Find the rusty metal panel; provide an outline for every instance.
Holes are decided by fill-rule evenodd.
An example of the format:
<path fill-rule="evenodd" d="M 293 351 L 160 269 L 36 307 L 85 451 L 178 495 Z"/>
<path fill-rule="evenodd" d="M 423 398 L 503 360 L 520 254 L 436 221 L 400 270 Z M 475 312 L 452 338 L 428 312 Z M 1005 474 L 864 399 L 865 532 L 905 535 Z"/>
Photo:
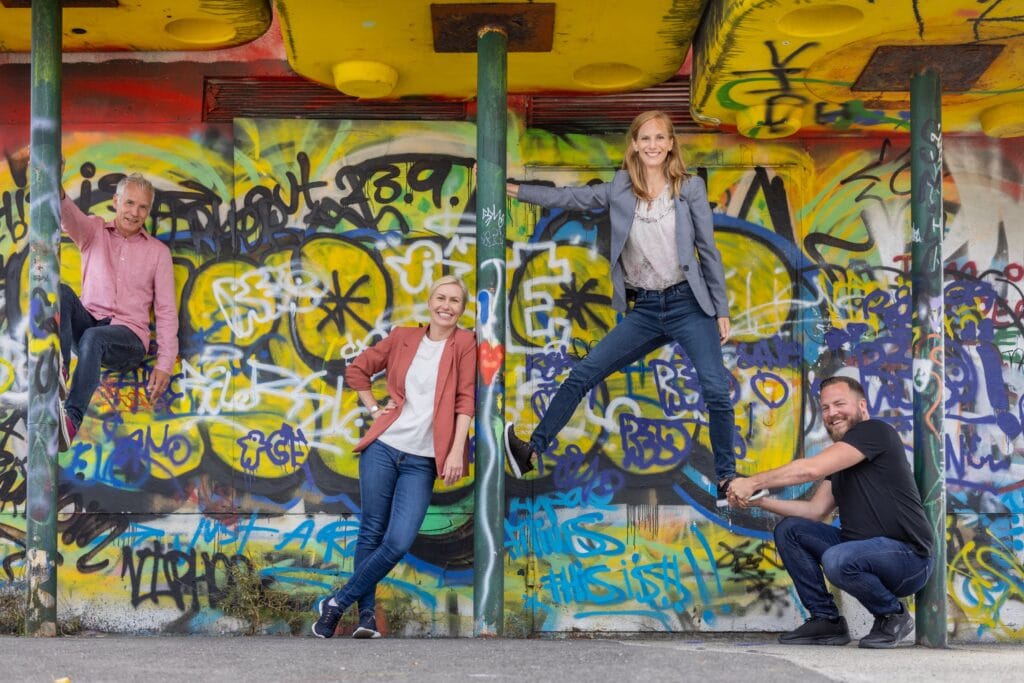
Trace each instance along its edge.
<path fill-rule="evenodd" d="M 509 52 L 549 52 L 552 48 L 555 7 L 553 3 L 510 4 L 490 3 L 479 3 L 470 5 L 452 4 L 431 4 L 431 14 L 435 52 L 477 52 L 478 30 L 483 26 L 500 27 L 507 35 Z"/>
<path fill-rule="evenodd" d="M 908 72 L 912 75 L 928 69 L 935 71 L 940 79 L 944 93 L 961 93 L 969 91 L 1004 49 L 1002 44 L 963 44 L 951 45 L 881 46 L 876 49 L 865 68 L 851 88 L 853 92 L 874 91 L 893 91 L 906 92 L 909 88 Z"/>

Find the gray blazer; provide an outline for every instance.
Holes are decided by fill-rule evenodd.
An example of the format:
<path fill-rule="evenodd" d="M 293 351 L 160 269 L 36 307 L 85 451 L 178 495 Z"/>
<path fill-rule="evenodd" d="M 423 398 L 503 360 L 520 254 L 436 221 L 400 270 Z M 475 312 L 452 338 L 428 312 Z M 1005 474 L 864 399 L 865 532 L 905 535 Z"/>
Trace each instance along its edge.
<path fill-rule="evenodd" d="M 690 176 L 682 185 L 680 195 L 675 201 L 676 239 L 679 262 L 685 272 L 687 281 L 702 310 L 712 317 L 729 317 L 724 272 L 721 256 L 714 241 L 712 214 L 704 181 L 699 176 Z M 518 200 L 547 207 L 577 210 L 605 208 L 609 209 L 611 229 L 611 248 L 610 257 L 613 292 L 612 306 L 621 313 L 626 310 L 624 274 L 620 258 L 633 222 L 637 201 L 627 171 L 619 170 L 611 182 L 594 185 L 557 188 L 534 185 L 519 185 Z"/>

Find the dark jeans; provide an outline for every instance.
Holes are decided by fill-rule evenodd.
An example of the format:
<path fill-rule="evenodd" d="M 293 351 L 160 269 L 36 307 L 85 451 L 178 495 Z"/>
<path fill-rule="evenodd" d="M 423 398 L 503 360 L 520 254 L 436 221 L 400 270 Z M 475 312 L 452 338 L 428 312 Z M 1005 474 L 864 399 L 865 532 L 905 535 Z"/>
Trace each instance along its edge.
<path fill-rule="evenodd" d="M 437 476 L 435 459 L 405 453 L 376 440 L 359 455 L 359 479 L 362 513 L 357 540 L 353 576 L 334 596 L 335 601 L 343 610 L 358 601 L 360 614 L 374 613 L 376 586 L 398 563 L 410 549 L 420 529 L 432 496 L 434 481 Z"/>
<path fill-rule="evenodd" d="M 827 590 L 824 579 L 856 598 L 875 617 L 899 612 L 898 599 L 915 593 L 924 586 L 933 568 L 932 558 L 918 555 L 909 544 L 885 536 L 856 541 L 842 541 L 839 528 L 797 517 L 786 517 L 779 522 L 774 532 L 778 552 L 804 606 L 812 617 L 835 618 L 840 616 L 832 595 Z"/>
<path fill-rule="evenodd" d="M 73 349 L 78 359 L 75 372 L 70 384 L 69 393 L 64 405 L 68 416 L 77 428 L 81 423 L 93 394 L 98 386 L 101 366 L 117 371 L 129 371 L 137 369 L 145 358 L 146 349 L 135 333 L 128 326 L 110 324 L 109 319 L 97 320 L 85 309 L 76 293 L 68 285 L 61 283 L 60 288 L 60 334 L 61 352 L 65 368 L 70 367 L 71 353 Z"/>
<path fill-rule="evenodd" d="M 719 481 L 735 475 L 734 431 L 735 423 L 730 393 L 729 375 L 724 365 L 716 318 L 708 315 L 701 309 L 687 284 L 682 283 L 660 291 L 640 290 L 630 311 L 572 370 L 551 400 L 545 413 L 529 440 L 534 452 L 544 453 L 559 432 L 569 420 L 583 397 L 595 386 L 611 374 L 645 357 L 648 353 L 673 340 L 681 346 L 697 373 L 704 402 L 709 414 L 709 433 L 714 459 L 715 474 Z"/>

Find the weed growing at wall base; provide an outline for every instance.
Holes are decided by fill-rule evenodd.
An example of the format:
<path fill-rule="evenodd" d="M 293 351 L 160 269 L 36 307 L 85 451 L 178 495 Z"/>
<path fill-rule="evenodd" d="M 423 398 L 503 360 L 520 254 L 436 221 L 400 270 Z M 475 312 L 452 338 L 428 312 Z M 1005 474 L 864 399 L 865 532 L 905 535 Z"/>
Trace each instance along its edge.
<path fill-rule="evenodd" d="M 293 636 L 302 632 L 313 617 L 312 606 L 316 596 L 306 593 L 289 593 L 274 587 L 274 578 L 263 576 L 257 563 L 252 561 L 248 563 L 243 562 L 232 565 L 229 570 L 229 580 L 218 605 L 225 615 L 243 619 L 247 624 L 247 635 L 263 634 L 282 623 Z"/>
<path fill-rule="evenodd" d="M 23 582 L 16 582 L 0 586 L 0 635 L 25 635 L 27 610 L 27 588 Z M 57 632 L 61 635 L 76 635 L 83 630 L 81 616 L 76 614 L 69 616 L 58 614 L 57 621 Z"/>
<path fill-rule="evenodd" d="M 25 631 L 25 621 L 27 609 L 27 599 L 24 586 L 9 585 L 0 588 L 0 634 L 7 635 L 23 635 Z"/>

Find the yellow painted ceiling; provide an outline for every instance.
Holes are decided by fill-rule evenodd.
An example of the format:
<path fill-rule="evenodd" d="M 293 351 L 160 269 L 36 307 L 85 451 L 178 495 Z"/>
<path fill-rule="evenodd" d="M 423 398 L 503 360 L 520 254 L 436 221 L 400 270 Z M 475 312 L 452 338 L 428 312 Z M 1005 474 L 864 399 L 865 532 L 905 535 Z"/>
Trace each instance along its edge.
<path fill-rule="evenodd" d="M 115 7 L 68 7 L 63 10 L 63 51 L 167 51 L 211 50 L 239 45 L 251 41 L 263 34 L 271 24 L 272 11 L 268 0 L 178 0 L 159 2 L 152 0 L 118 0 L 114 3 L 97 2 L 93 5 L 115 4 Z M 31 48 L 31 9 L 12 5 L 27 4 L 8 0 L 0 5 L 0 52 L 29 52 Z"/>
<path fill-rule="evenodd" d="M 995 137 L 1024 136 L 1024 0 L 825 0 L 808 3 L 804 0 L 718 0 L 712 4 L 695 42 L 692 81 L 692 107 L 695 118 L 706 125 L 734 129 L 755 139 L 782 137 L 799 132 L 859 130 L 885 132 L 909 129 L 909 85 L 913 61 L 905 48 L 932 46 L 938 48 L 924 60 L 938 65 L 943 84 L 942 124 L 946 132 L 984 132 Z M 878 49 L 896 54 L 887 71 L 896 78 L 855 86 Z M 988 53 L 975 74 L 969 73 L 970 55 Z M 957 77 L 973 82 L 954 93 Z M 877 74 L 878 54 L 865 76 Z M 898 90 L 891 83 L 906 80 Z"/>
<path fill-rule="evenodd" d="M 297 73 L 351 95 L 366 98 L 395 98 L 407 96 L 475 97 L 476 89 L 476 52 L 436 52 L 430 0 L 276 0 L 289 63 Z M 554 10 L 553 33 L 549 52 L 511 51 L 508 56 L 508 89 L 510 93 L 568 92 L 608 92 L 640 89 L 663 81 L 679 71 L 707 0 L 548 0 Z M 492 4 L 521 6 L 525 12 L 534 8 L 534 3 L 504 1 Z M 467 0 L 451 0 L 444 5 L 468 5 Z"/>

